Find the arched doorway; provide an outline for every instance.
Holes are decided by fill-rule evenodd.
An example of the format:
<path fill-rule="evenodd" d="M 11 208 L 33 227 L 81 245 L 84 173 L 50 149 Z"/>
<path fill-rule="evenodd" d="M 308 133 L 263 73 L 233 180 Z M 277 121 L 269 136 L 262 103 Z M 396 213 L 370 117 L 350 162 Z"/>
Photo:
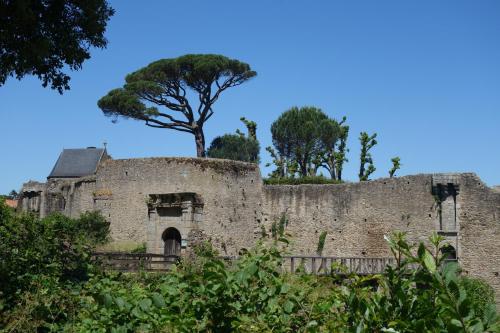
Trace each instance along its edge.
<path fill-rule="evenodd" d="M 166 229 L 163 233 L 162 238 L 164 242 L 164 255 L 171 255 L 180 256 L 181 252 L 181 235 L 179 231 L 175 228 L 171 227 Z"/>

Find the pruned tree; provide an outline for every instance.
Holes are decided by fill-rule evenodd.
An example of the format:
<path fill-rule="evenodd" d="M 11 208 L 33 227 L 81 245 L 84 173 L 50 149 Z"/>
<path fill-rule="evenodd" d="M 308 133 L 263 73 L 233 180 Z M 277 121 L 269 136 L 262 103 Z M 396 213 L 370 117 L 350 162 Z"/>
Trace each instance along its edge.
<path fill-rule="evenodd" d="M 361 145 L 360 161 L 359 180 L 361 181 L 365 181 L 369 180 L 369 177 L 376 169 L 373 164 L 373 159 L 371 155 L 370 151 L 377 143 L 376 138 L 377 134 L 375 133 L 370 136 L 365 132 L 361 132 L 359 138 Z"/>
<path fill-rule="evenodd" d="M 392 164 L 392 168 L 389 170 L 389 174 L 390 178 L 393 178 L 396 171 L 399 170 L 401 166 L 400 161 L 400 157 L 395 157 L 391 159 Z"/>
<path fill-rule="evenodd" d="M 11 199 L 18 199 L 19 197 L 19 195 L 17 191 L 15 190 L 11 190 L 8 196 Z"/>
<path fill-rule="evenodd" d="M 214 113 L 213 105 L 225 90 L 240 85 L 256 75 L 247 64 L 221 55 L 205 54 L 192 54 L 175 58 L 158 60 L 141 69 L 126 76 L 126 84 L 121 88 L 112 90 L 98 101 L 98 105 L 105 115 L 113 117 L 122 117 L 144 121 L 147 126 L 157 128 L 172 129 L 193 134 L 195 138 L 197 157 L 205 157 L 205 140 L 203 126 L 210 119 Z M 193 104 L 188 95 L 190 89 L 196 96 L 197 106 Z"/>
<path fill-rule="evenodd" d="M 292 160 L 287 159 L 284 155 L 281 154 L 272 147 L 269 146 L 265 148 L 270 154 L 272 159 L 272 163 L 266 163 L 266 167 L 270 167 L 273 163 L 276 169 L 271 172 L 269 176 L 272 178 L 277 178 L 294 177 L 298 170 L 298 166 L 296 162 Z"/>
<path fill-rule="evenodd" d="M 2 0 L 0 4 L 0 87 L 4 84 L 9 76 L 21 79 L 27 75 L 34 75 L 41 80 L 44 87 L 50 85 L 52 89 L 56 89 L 61 93 L 69 88 L 70 77 L 65 73 L 63 69 L 80 70 L 84 61 L 90 58 L 90 48 L 104 48 L 108 45 L 104 34 L 107 23 L 114 11 L 105 0 L 47 0 L 43 1 L 39 0 L 24 1 L 20 0 Z"/>
<path fill-rule="evenodd" d="M 337 150 L 335 153 L 335 158 L 336 172 L 337 180 L 342 181 L 342 174 L 344 163 L 349 161 L 346 156 L 349 151 L 347 147 L 347 142 L 349 131 L 349 126 L 344 124 L 346 120 L 346 117 L 343 117 L 343 120 L 339 124 L 339 142 Z"/>
<path fill-rule="evenodd" d="M 245 125 L 247 127 L 248 135 L 249 138 L 254 138 L 252 139 L 257 140 L 257 136 L 256 134 L 257 128 L 257 124 L 256 122 L 247 120 L 245 117 L 241 117 L 240 119 Z"/>

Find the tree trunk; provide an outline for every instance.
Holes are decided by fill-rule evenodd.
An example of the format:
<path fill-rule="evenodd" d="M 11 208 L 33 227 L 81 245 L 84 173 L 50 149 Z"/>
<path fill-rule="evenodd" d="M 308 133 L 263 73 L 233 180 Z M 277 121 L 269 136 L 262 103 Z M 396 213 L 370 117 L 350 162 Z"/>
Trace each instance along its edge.
<path fill-rule="evenodd" d="M 195 140 L 197 153 L 197 157 L 206 157 L 205 148 L 205 140 L 203 131 L 202 127 L 197 127 L 194 131 Z"/>

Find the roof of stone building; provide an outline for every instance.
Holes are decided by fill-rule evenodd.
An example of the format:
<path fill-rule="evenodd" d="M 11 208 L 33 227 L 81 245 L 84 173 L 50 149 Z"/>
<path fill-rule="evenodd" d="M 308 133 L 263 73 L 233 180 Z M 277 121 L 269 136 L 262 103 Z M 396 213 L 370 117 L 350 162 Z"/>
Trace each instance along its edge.
<path fill-rule="evenodd" d="M 90 147 L 89 148 L 79 149 L 64 149 L 60 155 L 48 178 L 72 178 L 86 176 L 94 174 L 101 159 L 105 151 L 105 149 Z"/>
<path fill-rule="evenodd" d="M 18 202 L 18 200 L 16 199 L 6 199 L 5 201 L 6 205 L 13 208 L 17 208 Z"/>

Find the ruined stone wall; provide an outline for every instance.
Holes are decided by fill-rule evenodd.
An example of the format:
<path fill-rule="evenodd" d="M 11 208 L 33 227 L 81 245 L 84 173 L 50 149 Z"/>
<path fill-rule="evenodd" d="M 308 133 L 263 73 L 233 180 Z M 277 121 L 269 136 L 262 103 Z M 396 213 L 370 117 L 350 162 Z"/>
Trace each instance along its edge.
<path fill-rule="evenodd" d="M 432 175 L 419 175 L 390 179 L 382 179 L 368 182 L 325 185 L 281 185 L 264 186 L 264 201 L 267 214 L 264 219 L 268 230 L 273 221 L 277 221 L 282 213 L 289 219 L 286 234 L 290 236 L 291 245 L 290 249 L 294 254 L 315 255 L 320 234 L 325 230 L 327 234 L 323 255 L 340 256 L 354 256 L 379 257 L 390 256 L 390 251 L 383 236 L 390 235 L 394 230 L 408 231 L 410 240 L 416 241 L 425 239 L 430 230 L 434 230 L 438 223 L 438 213 L 435 199 L 432 194 Z"/>
<path fill-rule="evenodd" d="M 99 210 L 111 223 L 111 237 L 118 242 L 147 242 L 148 251 L 161 253 L 163 244 L 162 233 L 169 227 L 174 227 L 180 232 L 183 243 L 209 240 L 224 255 L 236 255 L 240 249 L 252 247 L 261 236 L 261 226 L 270 235 L 273 222 L 278 222 L 283 213 L 288 221 L 285 232 L 291 243 L 289 249 L 292 254 L 315 255 L 319 237 L 324 230 L 328 233 L 322 255 L 364 257 L 386 257 L 392 255 L 383 237 L 397 230 L 408 232 L 408 239 L 412 242 L 424 241 L 435 231 L 443 235 L 456 250 L 464 273 L 481 277 L 494 287 L 500 300 L 500 190 L 486 187 L 475 174 L 444 174 L 408 176 L 357 183 L 330 185 L 282 185 L 264 186 L 257 165 L 226 160 L 187 158 L 149 158 L 144 159 L 107 160 L 100 165 L 95 176 L 76 179 L 52 179 L 45 183 L 30 182 L 25 185 L 20 205 L 24 211 L 39 212 L 42 217 L 47 213 L 58 209 L 67 215 L 75 217 L 84 211 Z"/>
<path fill-rule="evenodd" d="M 84 212 L 96 210 L 95 202 L 94 202 L 96 183 L 96 176 L 89 176 L 87 177 L 82 177 L 71 183 L 68 194 L 67 211 L 68 216 L 77 217 Z"/>
<path fill-rule="evenodd" d="M 495 289 L 497 302 L 500 306 L 500 197 L 500 193 L 489 188 L 474 174 L 462 174 L 460 177 L 460 191 L 457 197 L 457 201 L 459 205 L 458 216 L 460 221 L 459 244 L 459 253 L 460 263 L 465 273 L 483 278 L 486 281 Z"/>
<path fill-rule="evenodd" d="M 21 191 L 20 209 L 25 212 L 32 212 L 37 214 L 42 218 L 52 213 L 62 213 L 70 217 L 78 217 L 82 213 L 95 210 L 93 195 L 95 188 L 95 176 L 78 178 L 59 178 L 61 179 L 54 178 L 49 180 L 45 183 L 33 182 L 29 182 L 24 184 Z"/>
<path fill-rule="evenodd" d="M 156 233 L 159 242 L 162 230 L 147 230 L 158 226 L 151 221 L 152 217 L 148 204 L 151 195 L 159 194 L 194 193 L 200 196 L 203 203 L 201 217 L 192 221 L 191 227 L 182 228 L 182 221 L 172 222 L 181 233 L 183 239 L 187 239 L 191 229 L 200 230 L 223 254 L 234 255 L 241 248 L 251 247 L 259 236 L 258 221 L 261 217 L 261 204 L 262 182 L 257 165 L 247 163 L 212 159 L 180 158 L 148 158 L 143 159 L 109 160 L 103 163 L 97 173 L 96 193 L 105 193 L 105 200 L 97 200 L 96 205 L 111 221 L 112 238 L 116 241 L 129 241 L 146 242 L 148 234 Z M 157 244 L 148 244 L 148 249 L 156 248 Z M 167 218 L 165 223 L 169 223 Z"/>
<path fill-rule="evenodd" d="M 289 222 L 285 230 L 291 242 L 290 251 L 294 254 L 315 255 L 320 233 L 326 230 L 327 234 L 323 255 L 340 256 L 382 257 L 392 255 L 383 236 L 388 235 L 397 230 L 408 232 L 409 242 L 426 241 L 433 231 L 441 234 L 457 251 L 459 261 L 465 273 L 482 278 L 495 288 L 498 300 L 500 296 L 500 193 L 487 187 L 473 174 L 438 174 L 409 176 L 358 183 L 350 183 L 334 185 L 265 186 L 263 196 L 265 210 L 264 223 L 269 233 L 273 222 L 279 220 L 281 214 L 285 214 Z"/>

